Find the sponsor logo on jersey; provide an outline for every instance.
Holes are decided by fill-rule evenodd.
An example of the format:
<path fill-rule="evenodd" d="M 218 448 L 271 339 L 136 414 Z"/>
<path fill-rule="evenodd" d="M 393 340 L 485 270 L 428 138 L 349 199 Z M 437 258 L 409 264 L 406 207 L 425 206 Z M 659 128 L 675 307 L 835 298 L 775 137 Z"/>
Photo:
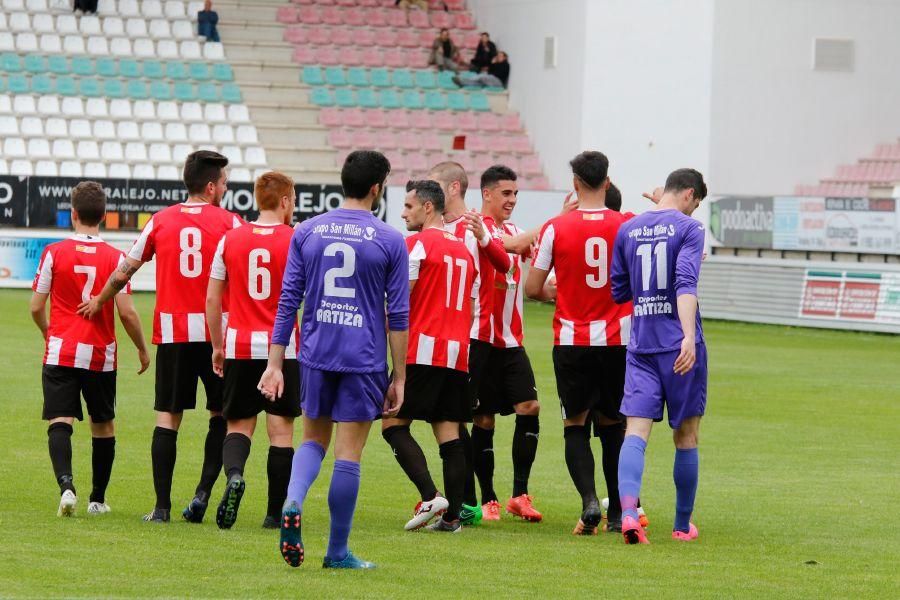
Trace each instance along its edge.
<path fill-rule="evenodd" d="M 76 245 L 75 248 L 76 252 L 79 252 L 89 254 L 96 254 L 96 246 L 90 245 Z"/>
<path fill-rule="evenodd" d="M 583 220 L 591 221 L 595 221 L 604 220 L 605 216 L 603 212 L 583 212 L 582 215 Z"/>
<path fill-rule="evenodd" d="M 192 207 L 182 206 L 180 210 L 181 213 L 192 214 L 202 214 L 202 207 Z"/>
<path fill-rule="evenodd" d="M 258 235 L 271 235 L 274 233 L 274 229 L 270 228 L 259 228 L 255 227 L 254 229 L 253 227 L 252 233 Z"/>
<path fill-rule="evenodd" d="M 376 234 L 375 228 L 371 227 L 366 227 L 363 236 L 366 240 L 373 240 Z"/>

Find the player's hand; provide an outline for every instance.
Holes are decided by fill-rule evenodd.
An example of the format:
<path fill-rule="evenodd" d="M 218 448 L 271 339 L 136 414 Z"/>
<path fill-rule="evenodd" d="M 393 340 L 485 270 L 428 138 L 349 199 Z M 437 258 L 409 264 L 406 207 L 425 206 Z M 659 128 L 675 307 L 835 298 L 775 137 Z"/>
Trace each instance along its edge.
<path fill-rule="evenodd" d="M 404 401 L 405 380 L 392 379 L 384 402 L 383 411 L 383 416 L 391 418 L 397 415 Z"/>
<path fill-rule="evenodd" d="M 696 343 L 694 339 L 684 338 L 682 342 L 679 356 L 676 359 L 673 369 L 676 374 L 681 375 L 687 374 L 693 367 L 696 361 Z"/>
<path fill-rule="evenodd" d="M 557 280 L 555 276 L 551 275 L 546 281 L 544 287 L 544 295 L 547 301 L 555 301 L 557 297 Z"/>
<path fill-rule="evenodd" d="M 102 306 L 99 301 L 99 297 L 94 296 L 89 301 L 79 304 L 76 314 L 80 315 L 87 319 L 91 319 L 101 310 Z"/>
<path fill-rule="evenodd" d="M 223 377 L 224 373 L 224 361 L 225 357 L 224 352 L 221 348 L 217 349 L 213 349 L 212 356 L 212 368 L 215 374 L 219 376 L 219 377 Z"/>
<path fill-rule="evenodd" d="M 646 192 L 642 194 L 644 198 L 651 200 L 654 204 L 658 204 L 662 197 L 664 192 L 664 188 L 658 187 L 653 190 L 653 192 L 647 193 Z"/>
<path fill-rule="evenodd" d="M 146 350 L 138 350 L 138 357 L 140 364 L 140 368 L 137 374 L 140 375 L 147 371 L 150 365 L 151 360 L 149 354 Z"/>
<path fill-rule="evenodd" d="M 568 213 L 578 208 L 579 204 L 579 201 L 574 191 L 569 192 L 565 198 L 560 214 L 563 215 Z"/>
<path fill-rule="evenodd" d="M 268 400 L 273 402 L 282 397 L 284 386 L 283 374 L 281 370 L 273 367 L 267 367 L 261 378 L 257 388 Z"/>
<path fill-rule="evenodd" d="M 463 216 L 466 222 L 466 229 L 472 232 L 475 237 L 479 242 L 483 240 L 486 233 L 481 216 L 479 213 L 473 210 L 468 210 Z"/>

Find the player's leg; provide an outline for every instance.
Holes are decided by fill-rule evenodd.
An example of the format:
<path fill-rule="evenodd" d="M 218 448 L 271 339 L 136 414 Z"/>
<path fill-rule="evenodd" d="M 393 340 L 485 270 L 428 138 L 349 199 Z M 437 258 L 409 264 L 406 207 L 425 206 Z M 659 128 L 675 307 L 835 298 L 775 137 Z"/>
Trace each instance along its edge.
<path fill-rule="evenodd" d="M 466 472 L 463 507 L 461 514 L 461 522 L 466 525 L 479 523 L 483 518 L 482 508 L 478 501 L 475 479 L 475 454 L 473 438 L 474 432 L 474 425 L 470 434 L 468 423 L 460 423 L 459 438 L 463 444 L 466 460 Z M 491 345 L 485 342 L 472 339 L 469 345 L 469 369 L 467 385 L 467 391 L 470 414 L 478 407 L 483 375 L 490 355 Z"/>
<path fill-rule="evenodd" d="M 432 519 L 447 508 L 447 500 L 439 494 L 428 467 L 426 458 L 421 447 L 411 434 L 410 427 L 413 419 L 403 418 L 387 418 L 382 420 L 382 436 L 391 448 L 395 458 L 408 478 L 415 486 L 420 496 L 420 500 L 415 506 L 412 519 L 407 522 L 404 529 L 410 532 L 423 527 Z M 412 398 L 406 392 L 404 404 Z M 408 383 L 405 390 L 410 390 Z"/>
<path fill-rule="evenodd" d="M 236 521 L 240 504 L 246 486 L 243 475 L 246 463 L 250 453 L 252 438 L 258 418 L 254 415 L 246 418 L 228 418 L 227 423 L 227 433 L 222 447 L 223 465 L 226 476 L 226 486 L 216 512 L 216 524 L 221 529 L 230 529 Z"/>
<path fill-rule="evenodd" d="M 493 441 L 496 421 L 495 415 L 487 411 L 492 410 L 486 405 L 490 394 L 482 393 L 480 397 L 482 401 L 473 417 L 472 437 L 473 459 L 473 469 L 481 491 L 481 497 L 483 516 L 484 521 L 499 520 L 500 516 L 500 507 L 493 483 L 495 466 Z"/>
<path fill-rule="evenodd" d="M 339 422 L 336 427 L 334 469 L 328 496 L 328 502 L 331 520 L 328 546 L 323 564 L 327 568 L 374 568 L 373 564 L 356 558 L 349 550 L 348 543 L 357 501 L 361 477 L 360 460 L 372 422 Z"/>
<path fill-rule="evenodd" d="M 42 369 L 43 407 L 42 418 L 48 422 L 48 449 L 52 466 L 60 491 L 60 501 L 57 516 L 71 516 L 74 512 L 77 500 L 73 477 L 71 439 L 74 420 L 83 418 L 81 403 L 81 385 L 76 369 L 45 364 Z"/>
<path fill-rule="evenodd" d="M 460 515 L 465 487 L 466 467 L 465 451 L 462 443 L 459 439 L 459 422 L 450 421 L 432 422 L 432 427 L 438 446 L 443 465 L 443 472 L 444 486 L 448 504 L 446 511 L 429 529 L 436 531 L 458 532 L 461 528 Z"/>
<path fill-rule="evenodd" d="M 103 372 L 83 371 L 80 373 L 82 382 L 82 392 L 89 415 L 92 438 L 92 481 L 93 485 L 87 513 L 95 515 L 110 512 L 110 508 L 105 500 L 105 494 L 111 475 L 115 454 L 115 433 L 116 371 Z"/>
<path fill-rule="evenodd" d="M 280 518 L 287 494 L 291 473 L 294 454 L 294 420 L 302 415 L 300 395 L 300 366 L 296 359 L 284 360 L 282 371 L 284 379 L 284 389 L 281 398 L 269 403 L 257 390 L 257 400 L 262 402 L 261 407 L 267 414 L 267 431 L 270 444 L 267 460 L 268 490 L 268 501 L 267 514 L 263 523 L 263 528 L 278 528 Z M 260 361 L 260 378 L 265 369 L 267 361 Z"/>
<path fill-rule="evenodd" d="M 503 371 L 505 403 L 512 405 L 516 416 L 512 447 L 513 477 L 513 490 L 512 495 L 506 506 L 507 512 L 533 522 L 539 522 L 543 516 L 532 506 L 532 499 L 528 492 L 528 484 L 538 445 L 540 426 L 539 421 L 540 405 L 537 399 L 537 392 L 533 370 L 524 348 L 505 349 L 506 360 Z"/>
<path fill-rule="evenodd" d="M 624 391 L 626 364 L 626 348 L 621 346 L 594 348 L 600 360 L 598 367 L 600 376 L 597 386 L 599 395 L 593 416 L 597 435 L 600 439 L 602 451 L 602 468 L 606 484 L 608 501 L 606 531 L 617 532 L 621 530 L 621 506 L 618 487 L 618 468 L 619 458 L 625 434 L 625 425 L 620 416 L 621 404 Z"/>

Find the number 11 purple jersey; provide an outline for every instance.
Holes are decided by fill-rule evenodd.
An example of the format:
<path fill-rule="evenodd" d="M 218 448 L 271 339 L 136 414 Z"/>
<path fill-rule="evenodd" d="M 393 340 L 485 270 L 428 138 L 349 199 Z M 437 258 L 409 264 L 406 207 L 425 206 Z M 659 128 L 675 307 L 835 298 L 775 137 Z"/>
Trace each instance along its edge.
<path fill-rule="evenodd" d="M 408 256 L 402 235 L 367 211 L 338 209 L 302 222 L 293 234 L 271 343 L 288 345 L 293 317 L 302 301 L 300 362 L 309 368 L 348 373 L 386 372 L 387 351 L 386 328 L 397 332 L 408 329 L 409 300 L 408 281 Z"/>
<path fill-rule="evenodd" d="M 684 337 L 677 311 L 677 296 L 687 294 L 697 295 L 697 284 L 704 247 L 705 230 L 700 222 L 673 209 L 646 212 L 624 223 L 617 234 L 611 270 L 612 295 L 619 304 L 633 299 L 634 307 L 629 351 L 636 353 L 657 353 L 680 349 Z M 698 309 L 695 341 L 699 344 L 704 343 L 700 317 Z"/>

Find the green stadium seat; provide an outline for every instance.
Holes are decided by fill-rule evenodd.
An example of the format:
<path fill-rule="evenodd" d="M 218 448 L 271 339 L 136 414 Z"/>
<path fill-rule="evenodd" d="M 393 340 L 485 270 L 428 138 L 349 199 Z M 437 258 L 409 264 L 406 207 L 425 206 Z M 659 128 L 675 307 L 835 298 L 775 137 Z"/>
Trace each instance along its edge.
<path fill-rule="evenodd" d="M 56 78 L 56 89 L 58 94 L 64 96 L 73 96 L 78 95 L 78 89 L 75 81 L 72 77 L 66 76 L 62 76 Z"/>
<path fill-rule="evenodd" d="M 350 67 L 347 72 L 347 82 L 351 85 L 357 87 L 365 87 L 370 85 L 368 72 L 365 68 L 357 67 Z"/>
<path fill-rule="evenodd" d="M 465 93 L 456 91 L 448 93 L 447 98 L 449 109 L 455 111 L 462 111 L 469 110 L 469 106 L 468 99 Z"/>
<path fill-rule="evenodd" d="M 431 89 L 437 87 L 437 83 L 435 73 L 429 70 L 417 70 L 415 73 L 415 83 L 417 87 L 425 89 Z"/>
<path fill-rule="evenodd" d="M 399 94 L 393 89 L 386 89 L 381 91 L 381 107 L 387 109 L 394 109 L 401 108 L 402 104 Z"/>
<path fill-rule="evenodd" d="M 501 87 L 487 87 L 483 89 L 485 92 L 493 94 L 503 93 L 506 91 L 505 88 Z"/>
<path fill-rule="evenodd" d="M 430 110 L 446 110 L 448 107 L 447 100 L 444 93 L 436 90 L 426 91 L 425 98 L 425 107 Z"/>
<path fill-rule="evenodd" d="M 55 86 L 53 80 L 46 75 L 36 75 L 32 77 L 31 84 L 31 89 L 32 93 L 43 95 L 52 94 L 55 92 Z"/>
<path fill-rule="evenodd" d="M 301 77 L 302 82 L 308 85 L 322 85 L 325 83 L 321 68 L 319 66 L 311 65 L 303 66 Z"/>
<path fill-rule="evenodd" d="M 151 96 L 154 100 L 161 101 L 167 101 L 173 99 L 171 85 L 166 81 L 151 81 L 150 92 Z"/>
<path fill-rule="evenodd" d="M 392 80 L 394 86 L 402 88 L 411 88 L 415 86 L 413 75 L 408 69 L 398 69 L 393 71 Z"/>
<path fill-rule="evenodd" d="M 390 72 L 384 68 L 375 68 L 370 71 L 370 80 L 372 85 L 378 87 L 392 87 Z"/>
<path fill-rule="evenodd" d="M 240 104 L 243 100 L 241 91 L 238 85 L 231 83 L 227 83 L 221 86 L 221 98 L 223 102 L 227 103 Z"/>
<path fill-rule="evenodd" d="M 196 101 L 197 97 L 197 93 L 194 85 L 188 82 L 176 82 L 174 85 L 174 98 L 179 101 L 185 102 Z"/>
<path fill-rule="evenodd" d="M 26 72 L 39 74 L 47 72 L 47 59 L 42 55 L 37 55 L 31 54 L 26 56 L 24 62 L 24 68 Z"/>
<path fill-rule="evenodd" d="M 104 95 L 110 98 L 115 99 L 125 98 L 126 94 L 125 87 L 119 79 L 105 79 L 103 85 Z"/>
<path fill-rule="evenodd" d="M 96 59 L 96 74 L 103 77 L 114 77 L 118 76 L 118 64 L 116 60 L 108 57 L 105 57 Z"/>
<path fill-rule="evenodd" d="M 10 53 L 5 53 L 0 56 L 0 70 L 10 73 L 22 72 L 23 68 L 22 61 L 18 55 Z"/>
<path fill-rule="evenodd" d="M 69 63 L 67 57 L 59 55 L 53 55 L 48 58 L 48 71 L 55 74 L 66 74 L 70 73 Z M 78 57 L 80 58 L 84 58 L 88 65 L 89 72 L 84 73 L 91 76 L 94 72 L 93 62 L 85 57 Z"/>
<path fill-rule="evenodd" d="M 28 79 L 26 76 L 19 74 L 10 74 L 8 80 L 8 91 L 14 94 L 24 94 L 29 92 L 30 87 Z"/>
<path fill-rule="evenodd" d="M 183 80 L 188 78 L 188 73 L 186 65 L 181 62 L 173 61 L 166 64 L 166 74 L 169 78 L 177 80 Z"/>
<path fill-rule="evenodd" d="M 346 76 L 343 68 L 334 66 L 325 68 L 325 80 L 328 85 L 335 86 L 343 86 L 347 84 Z"/>
<path fill-rule="evenodd" d="M 232 68 L 228 63 L 213 63 L 212 74 L 212 78 L 218 81 L 229 82 L 234 81 L 234 76 Z"/>
<path fill-rule="evenodd" d="M 480 92 L 476 93 L 469 94 L 469 103 L 472 110 L 481 111 L 490 111 L 491 109 L 489 100 L 486 94 Z"/>
<path fill-rule="evenodd" d="M 122 77 L 133 78 L 138 78 L 142 76 L 140 66 L 136 60 L 130 59 L 121 59 L 119 65 L 119 72 Z"/>
<path fill-rule="evenodd" d="M 93 98 L 100 97 L 104 93 L 98 80 L 94 78 L 83 78 L 78 81 L 78 93 L 84 97 Z M 60 89 L 60 93 L 62 93 L 62 83 L 59 79 L 57 82 L 58 89 Z"/>
<path fill-rule="evenodd" d="M 4 76 L 0 74 L 0 92 L 5 92 L 6 90 L 6 80 Z"/>
<path fill-rule="evenodd" d="M 362 88 L 357 91 L 357 98 L 359 106 L 366 108 L 376 108 L 380 106 L 380 101 L 377 92 L 370 88 Z"/>
<path fill-rule="evenodd" d="M 457 90 L 460 88 L 453 81 L 454 73 L 450 71 L 443 71 L 437 74 L 437 81 L 438 87 L 448 90 Z"/>
<path fill-rule="evenodd" d="M 142 72 L 144 77 L 150 79 L 162 79 L 165 75 L 165 71 L 162 63 L 155 60 L 147 60 L 142 63 Z"/>
<path fill-rule="evenodd" d="M 193 62 L 189 64 L 189 73 L 191 78 L 200 81 L 208 81 L 211 77 L 211 73 L 208 64 L 200 62 Z"/>
<path fill-rule="evenodd" d="M 147 100 L 150 96 L 147 85 L 143 80 L 132 80 L 127 83 L 127 89 L 126 89 L 128 97 L 133 100 Z"/>
<path fill-rule="evenodd" d="M 340 88 L 335 91 L 335 105 L 342 107 L 353 107 L 357 106 L 357 101 L 353 90 L 345 88 Z"/>
<path fill-rule="evenodd" d="M 413 90 L 408 90 L 403 93 L 402 102 L 404 108 L 414 110 L 423 108 L 424 106 L 420 92 Z"/>
<path fill-rule="evenodd" d="M 321 87 L 314 87 L 310 93 L 310 102 L 318 106 L 322 106 L 327 107 L 334 106 L 334 99 L 331 93 L 327 88 Z"/>
<path fill-rule="evenodd" d="M 215 103 L 220 101 L 218 85 L 211 83 L 201 83 L 198 87 L 198 97 L 202 102 Z"/>

